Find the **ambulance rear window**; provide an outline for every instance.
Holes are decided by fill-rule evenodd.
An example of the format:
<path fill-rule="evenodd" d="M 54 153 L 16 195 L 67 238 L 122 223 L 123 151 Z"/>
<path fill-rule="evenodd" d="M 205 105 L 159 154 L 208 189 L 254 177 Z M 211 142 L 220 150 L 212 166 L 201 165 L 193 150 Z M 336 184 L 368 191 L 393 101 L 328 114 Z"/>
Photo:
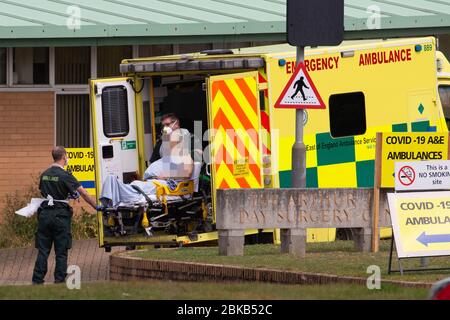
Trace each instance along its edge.
<path fill-rule="evenodd" d="M 450 129 L 450 86 L 446 85 L 448 86 L 439 86 L 439 93 L 442 106 L 445 118 L 447 123 L 447 127 L 449 127 Z"/>
<path fill-rule="evenodd" d="M 366 123 L 365 100 L 364 94 L 361 92 L 353 92 L 349 93 L 331 95 L 329 101 L 329 107 L 330 129 L 331 136 L 335 138 L 365 134 L 366 130 Z"/>
<path fill-rule="evenodd" d="M 128 102 L 127 95 L 127 89 L 123 86 L 110 86 L 112 87 L 107 87 L 102 90 L 102 106 L 103 126 L 103 130 L 106 137 L 117 137 L 126 136 L 129 132 Z"/>

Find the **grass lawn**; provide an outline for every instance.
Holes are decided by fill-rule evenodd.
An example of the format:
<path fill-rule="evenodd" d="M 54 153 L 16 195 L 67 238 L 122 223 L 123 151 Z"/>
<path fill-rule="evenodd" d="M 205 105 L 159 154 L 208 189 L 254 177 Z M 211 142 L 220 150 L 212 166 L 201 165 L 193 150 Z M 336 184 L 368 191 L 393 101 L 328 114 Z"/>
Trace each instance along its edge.
<path fill-rule="evenodd" d="M 298 259 L 288 254 L 280 254 L 280 247 L 271 244 L 259 245 L 245 245 L 244 257 L 234 257 L 218 256 L 218 247 L 187 247 L 183 248 L 149 249 L 132 252 L 131 255 L 147 259 L 174 260 L 179 261 L 198 262 L 259 268 L 266 268 L 342 275 L 367 277 L 367 267 L 371 265 L 378 265 L 381 269 L 383 279 L 392 279 L 410 281 L 422 281 L 431 282 L 450 277 L 450 271 L 429 271 L 406 273 L 402 276 L 398 273 L 387 275 L 390 240 L 383 240 L 380 245 L 380 251 L 376 253 L 365 253 L 355 252 L 353 241 L 337 241 L 329 243 L 308 243 L 306 259 Z M 429 267 L 445 267 L 450 268 L 450 257 L 429 258 Z M 405 268 L 420 268 L 420 259 L 408 259 L 402 262 Z M 394 269 L 398 269 L 398 264 L 394 258 Z"/>
<path fill-rule="evenodd" d="M 426 299 L 428 294 L 427 289 L 407 289 L 388 285 L 382 286 L 381 290 L 368 290 L 365 286 L 351 285 L 333 285 L 313 286 L 285 285 L 258 283 L 216 283 L 156 281 L 148 281 L 146 282 L 126 282 L 90 283 L 82 284 L 80 290 L 69 290 L 63 285 L 25 286 L 16 286 L 0 287 L 0 299 L 16 299 L 27 300 L 42 299 L 46 300 L 57 299 L 104 299 L 108 300 L 129 299 L 142 299 L 187 300 L 194 299 L 223 300 L 232 299 L 264 300 L 337 299 L 359 299 L 363 300 L 388 299 Z"/>

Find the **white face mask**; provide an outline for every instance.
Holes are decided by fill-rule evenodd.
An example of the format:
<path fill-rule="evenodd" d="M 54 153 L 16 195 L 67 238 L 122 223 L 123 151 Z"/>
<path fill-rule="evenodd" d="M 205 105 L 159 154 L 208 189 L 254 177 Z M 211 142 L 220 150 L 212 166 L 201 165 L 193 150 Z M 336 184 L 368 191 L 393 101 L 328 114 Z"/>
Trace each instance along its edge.
<path fill-rule="evenodd" d="M 69 163 L 69 159 L 70 158 L 66 157 L 65 164 L 64 166 L 67 166 Z"/>
<path fill-rule="evenodd" d="M 167 126 L 164 126 L 162 132 L 164 133 L 162 134 L 169 135 L 173 132 L 173 125 L 178 121 L 173 122 L 171 125 Z"/>
<path fill-rule="evenodd" d="M 163 134 L 168 135 L 170 135 L 173 131 L 174 130 L 170 127 L 166 126 L 163 128 Z"/>

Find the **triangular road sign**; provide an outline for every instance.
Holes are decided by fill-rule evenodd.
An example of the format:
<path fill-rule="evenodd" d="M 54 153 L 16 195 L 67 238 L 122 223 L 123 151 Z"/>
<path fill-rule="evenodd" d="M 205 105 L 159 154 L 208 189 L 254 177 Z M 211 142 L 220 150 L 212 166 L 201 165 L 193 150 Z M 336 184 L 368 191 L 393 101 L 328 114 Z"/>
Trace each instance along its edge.
<path fill-rule="evenodd" d="M 300 63 L 286 85 L 276 103 L 274 108 L 284 108 L 307 109 L 325 109 L 326 107 L 307 71 L 304 64 Z"/>

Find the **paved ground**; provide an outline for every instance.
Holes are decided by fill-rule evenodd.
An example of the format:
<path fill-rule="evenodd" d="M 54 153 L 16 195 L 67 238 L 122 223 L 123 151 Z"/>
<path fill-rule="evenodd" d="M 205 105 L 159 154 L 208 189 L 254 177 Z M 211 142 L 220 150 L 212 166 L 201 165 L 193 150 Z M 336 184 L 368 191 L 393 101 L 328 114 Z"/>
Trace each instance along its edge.
<path fill-rule="evenodd" d="M 78 265 L 81 270 L 81 274 L 82 282 L 104 281 L 109 279 L 109 257 L 110 253 L 105 253 L 104 249 L 98 247 L 98 243 L 96 239 L 88 240 L 74 241 L 72 249 L 69 252 L 69 265 Z M 18 249 L 0 249 L 0 285 L 25 284 L 31 284 L 31 280 L 35 261 L 37 253 L 37 250 L 33 248 L 22 248 Z M 54 279 L 53 276 L 55 262 L 53 249 L 48 261 L 48 272 L 45 280 L 48 283 L 52 283 Z"/>

